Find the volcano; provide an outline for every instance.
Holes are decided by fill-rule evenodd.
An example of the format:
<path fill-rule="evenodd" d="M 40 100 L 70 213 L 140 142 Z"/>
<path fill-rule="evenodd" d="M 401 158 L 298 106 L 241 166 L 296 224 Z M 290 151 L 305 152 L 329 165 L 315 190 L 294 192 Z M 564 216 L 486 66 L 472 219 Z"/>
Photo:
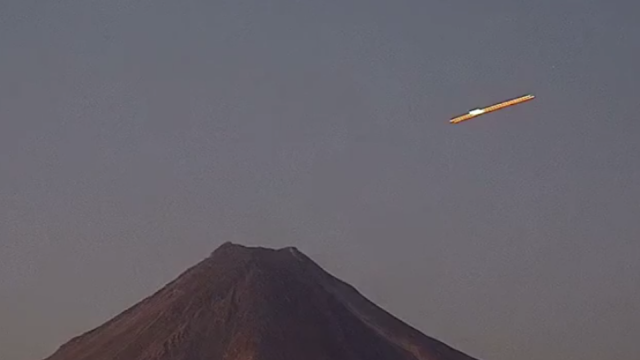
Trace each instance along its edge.
<path fill-rule="evenodd" d="M 141 301 L 102 325 L 67 342 L 45 360 L 406 360 L 477 360 L 437 340 L 427 336 L 396 318 L 367 299 L 351 286 L 331 275 L 294 247 L 271 249 L 225 243 L 204 260 L 192 267 L 152 295 Z"/>

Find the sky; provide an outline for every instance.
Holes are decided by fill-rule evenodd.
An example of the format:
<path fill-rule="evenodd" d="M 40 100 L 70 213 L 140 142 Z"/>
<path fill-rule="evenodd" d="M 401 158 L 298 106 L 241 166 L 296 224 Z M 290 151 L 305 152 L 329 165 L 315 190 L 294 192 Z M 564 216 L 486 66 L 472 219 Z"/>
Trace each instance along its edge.
<path fill-rule="evenodd" d="M 45 358 L 67 340 L 99 325 L 160 288 L 226 241 L 271 247 L 296 246 L 328 270 L 407 323 L 482 360 L 597 359 L 637 360 L 640 353 L 640 127 L 638 111 L 640 4 L 630 0 L 428 0 L 368 0 L 70 1 L 4 0 L 0 4 L 0 359 L 33 360 Z M 468 110 L 529 93 L 537 99 L 454 126 L 447 120 Z"/>

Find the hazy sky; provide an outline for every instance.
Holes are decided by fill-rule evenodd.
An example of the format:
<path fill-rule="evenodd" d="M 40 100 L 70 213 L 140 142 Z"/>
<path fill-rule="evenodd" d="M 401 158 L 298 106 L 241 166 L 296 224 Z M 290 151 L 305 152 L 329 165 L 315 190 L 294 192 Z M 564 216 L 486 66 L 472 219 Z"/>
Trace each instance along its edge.
<path fill-rule="evenodd" d="M 4 360 L 40 360 L 72 337 L 103 323 L 165 284 L 225 241 L 273 247 L 295 246 L 385 308 L 422 331 L 476 357 L 487 360 L 600 359 L 637 360 L 640 353 L 640 129 L 638 94 L 640 54 L 639 3 L 629 0 L 476 0 L 180 1 L 156 0 L 65 1 L 1 0 L 0 13 L 0 358 Z M 536 100 L 453 127 L 447 120 L 468 110 L 527 93 L 536 94 Z"/>

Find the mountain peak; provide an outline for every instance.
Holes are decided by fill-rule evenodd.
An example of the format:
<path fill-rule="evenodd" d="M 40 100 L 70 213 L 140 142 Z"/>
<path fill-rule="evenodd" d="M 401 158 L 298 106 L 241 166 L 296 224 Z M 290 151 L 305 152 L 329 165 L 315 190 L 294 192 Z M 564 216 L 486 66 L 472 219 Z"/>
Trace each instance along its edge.
<path fill-rule="evenodd" d="M 264 257 L 272 256 L 276 254 L 288 253 L 293 256 L 297 257 L 303 254 L 296 247 L 292 246 L 277 249 L 255 246 L 248 246 L 230 242 L 226 242 L 222 244 L 211 253 L 210 258 L 219 255 L 223 254 L 226 256 L 232 253 L 239 254 L 244 254 L 245 256 Z"/>
<path fill-rule="evenodd" d="M 291 271 L 295 267 L 313 266 L 315 263 L 295 247 L 292 246 L 275 249 L 256 246 L 248 246 L 229 242 L 225 242 L 212 252 L 210 256 L 204 261 L 215 267 L 224 267 L 228 268 L 240 266 L 260 266 L 264 268 L 275 267 L 289 267 Z"/>
<path fill-rule="evenodd" d="M 189 269 L 158 291 L 99 327 L 71 340 L 45 360 L 198 360 L 213 359 L 236 360 L 295 360 L 299 359 L 320 360 L 330 359 L 339 360 L 371 359 L 376 360 L 475 360 L 470 357 L 440 342 L 425 335 L 394 317 L 365 298 L 353 287 L 332 276 L 295 247 L 276 249 L 252 247 L 226 242 L 212 252 L 210 256 Z"/>

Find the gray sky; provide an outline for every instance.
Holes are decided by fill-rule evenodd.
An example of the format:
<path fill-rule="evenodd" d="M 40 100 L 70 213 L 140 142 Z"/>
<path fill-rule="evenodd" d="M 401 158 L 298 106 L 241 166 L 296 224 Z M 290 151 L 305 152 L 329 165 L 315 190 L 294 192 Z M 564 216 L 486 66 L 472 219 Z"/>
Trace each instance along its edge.
<path fill-rule="evenodd" d="M 368 297 L 420 330 L 472 355 L 486 360 L 599 359 L 637 360 L 640 349 L 640 126 L 637 110 L 640 54 L 637 0 L 523 0 L 277 1 L 273 0 L 217 1 L 65 1 L 1 0 L 0 13 L 0 358 L 4 360 L 40 360 L 70 338 L 97 326 L 153 292 L 226 241 L 265 246 L 297 246 L 331 272 L 356 286 Z M 536 94 L 536 100 L 456 126 L 447 124 L 450 116 L 526 93 Z"/>

